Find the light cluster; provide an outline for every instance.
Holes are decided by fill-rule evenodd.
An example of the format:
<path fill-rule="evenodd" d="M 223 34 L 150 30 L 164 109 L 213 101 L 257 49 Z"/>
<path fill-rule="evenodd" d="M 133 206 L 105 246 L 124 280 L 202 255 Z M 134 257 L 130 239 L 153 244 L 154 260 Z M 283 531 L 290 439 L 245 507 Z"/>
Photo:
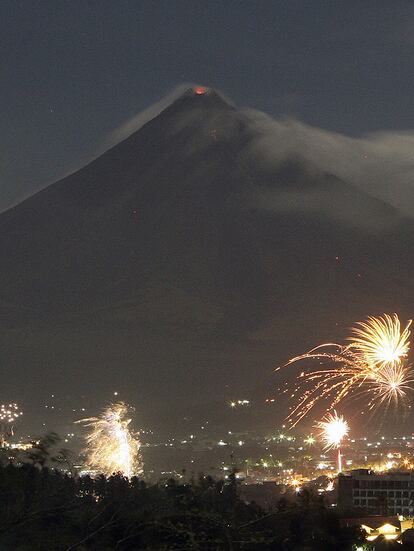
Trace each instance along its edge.
<path fill-rule="evenodd" d="M 19 409 L 18 405 L 15 403 L 11 403 L 9 404 L 4 404 L 0 405 L 0 422 L 5 423 L 12 423 L 16 421 L 23 413 Z"/>
<path fill-rule="evenodd" d="M 7 404 L 0 404 L 0 444 L 2 447 L 6 445 L 11 437 L 14 436 L 15 430 L 15 424 L 18 420 L 23 414 L 16 403 L 11 403 Z"/>

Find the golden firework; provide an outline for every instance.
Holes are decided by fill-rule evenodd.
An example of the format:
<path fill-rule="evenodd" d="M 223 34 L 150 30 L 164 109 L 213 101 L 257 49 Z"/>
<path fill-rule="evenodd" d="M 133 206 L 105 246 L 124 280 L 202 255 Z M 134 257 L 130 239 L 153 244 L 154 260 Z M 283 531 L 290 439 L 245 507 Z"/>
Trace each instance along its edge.
<path fill-rule="evenodd" d="M 337 472 L 342 473 L 342 456 L 340 448 L 342 440 L 349 433 L 349 426 L 346 420 L 334 410 L 333 413 L 328 413 L 323 420 L 316 425 L 321 431 L 320 435 L 325 445 L 324 448 L 327 451 L 334 448 L 337 449 Z"/>
<path fill-rule="evenodd" d="M 7 441 L 15 434 L 15 424 L 18 420 L 23 414 L 16 403 L 11 403 L 7 404 L 0 404 L 0 446 L 4 446 Z"/>
<path fill-rule="evenodd" d="M 410 325 L 413 321 L 409 320 L 404 330 L 401 330 L 401 325 L 397 314 L 389 315 L 385 314 L 381 317 L 368 317 L 367 321 L 357 322 L 355 327 L 351 329 L 351 335 L 348 339 L 353 350 L 368 364 L 373 367 L 378 368 L 395 364 L 400 362 L 407 357 L 409 350 Z"/>
<path fill-rule="evenodd" d="M 367 399 L 367 410 L 371 411 L 385 404 L 387 408 L 392 404 L 396 406 L 405 405 L 406 393 L 413 390 L 412 383 L 414 382 L 412 369 L 406 360 L 409 350 L 410 320 L 402 331 L 400 321 L 396 314 L 390 315 L 385 314 L 376 318 L 370 317 L 365 321 L 356 323 L 351 330 L 351 335 L 347 340 L 349 344 L 326 343 L 318 346 L 303 354 L 292 358 L 286 365 L 305 360 L 318 360 L 320 364 L 329 366 L 313 371 L 302 371 L 297 380 L 297 386 L 292 395 L 293 399 L 300 393 L 300 397 L 293 405 L 287 418 L 294 427 L 303 419 L 316 404 L 323 400 L 328 400 L 328 411 L 347 398 L 365 395 Z"/>
<path fill-rule="evenodd" d="M 0 405 L 0 422 L 11 424 L 17 421 L 17 420 L 23 413 L 19 410 L 19 406 L 15 403 L 10 403 L 8 404 L 4 404 Z"/>
<path fill-rule="evenodd" d="M 118 402 L 105 408 L 99 417 L 94 417 L 78 421 L 91 429 L 86 437 L 86 446 L 84 451 L 86 459 L 86 463 L 89 468 L 107 476 L 120 473 L 129 478 L 141 474 L 143 469 L 140 454 L 140 442 L 137 434 L 132 432 L 129 426 L 131 419 L 127 417 L 130 408 L 124 402 Z"/>
<path fill-rule="evenodd" d="M 328 413 L 322 421 L 317 423 L 316 427 L 320 430 L 320 436 L 325 445 L 323 449 L 328 450 L 335 448 L 339 448 L 343 439 L 349 433 L 349 425 L 343 416 L 338 415 L 336 411 L 332 413 Z"/>
<path fill-rule="evenodd" d="M 386 364 L 377 371 L 375 378 L 369 381 L 370 386 L 372 390 L 377 396 L 380 404 L 385 403 L 388 407 L 391 402 L 404 402 L 408 392 L 413 390 L 412 384 L 414 381 L 412 366 L 406 363 L 393 363 Z"/>

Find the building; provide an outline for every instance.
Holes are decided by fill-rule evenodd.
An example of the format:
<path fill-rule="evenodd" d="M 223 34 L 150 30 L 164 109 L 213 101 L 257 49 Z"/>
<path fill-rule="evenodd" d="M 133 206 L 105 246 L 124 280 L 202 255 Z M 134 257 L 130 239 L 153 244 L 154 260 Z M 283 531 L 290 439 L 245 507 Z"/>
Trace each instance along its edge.
<path fill-rule="evenodd" d="M 358 526 L 366 532 L 366 540 L 371 542 L 381 536 L 386 540 L 392 540 L 401 541 L 408 538 L 414 527 L 414 519 L 407 519 L 403 517 L 395 517 L 369 516 L 371 517 L 341 519 L 341 526 Z"/>
<path fill-rule="evenodd" d="M 377 473 L 368 469 L 358 469 L 338 476 L 338 507 L 345 511 L 354 508 L 362 509 L 370 515 L 401 515 L 405 517 L 412 517 L 414 513 L 414 471 Z"/>

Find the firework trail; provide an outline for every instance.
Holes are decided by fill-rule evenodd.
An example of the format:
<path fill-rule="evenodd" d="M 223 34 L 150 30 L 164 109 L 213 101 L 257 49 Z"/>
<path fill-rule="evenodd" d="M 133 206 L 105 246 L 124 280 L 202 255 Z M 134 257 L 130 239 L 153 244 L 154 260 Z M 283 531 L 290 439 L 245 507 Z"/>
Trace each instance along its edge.
<path fill-rule="evenodd" d="M 129 427 L 131 419 L 127 418 L 130 408 L 123 402 L 108 405 L 102 412 L 100 416 L 84 419 L 77 421 L 90 429 L 86 437 L 86 446 L 84 451 L 86 458 L 86 463 L 89 468 L 110 477 L 115 473 L 121 473 L 128 478 L 142 474 L 143 467 L 140 455 L 140 442 L 137 434 L 132 432 Z"/>
<path fill-rule="evenodd" d="M 306 353 L 292 358 L 285 367 L 302 360 L 316 360 L 328 366 L 314 371 L 303 371 L 298 377 L 296 389 L 290 397 L 295 398 L 296 393 L 301 392 L 301 397 L 293 404 L 287 417 L 293 428 L 301 421 L 318 402 L 328 401 L 327 411 L 331 410 L 345 399 L 365 396 L 367 400 L 367 410 L 374 412 L 382 406 L 387 410 L 390 406 L 405 405 L 407 393 L 413 390 L 414 374 L 411 367 L 407 362 L 411 320 L 402 331 L 398 315 L 385 315 L 378 317 L 370 317 L 365 321 L 356 323 L 347 339 L 348 344 L 327 343 L 319 345 Z"/>

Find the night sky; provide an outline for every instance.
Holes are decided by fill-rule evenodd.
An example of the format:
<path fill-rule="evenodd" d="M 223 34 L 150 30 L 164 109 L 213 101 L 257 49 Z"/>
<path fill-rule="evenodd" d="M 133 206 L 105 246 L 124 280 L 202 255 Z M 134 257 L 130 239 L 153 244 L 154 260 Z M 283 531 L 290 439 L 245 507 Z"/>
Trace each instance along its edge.
<path fill-rule="evenodd" d="M 183 82 L 200 82 L 222 90 L 239 105 L 253 107 L 278 117 L 287 115 L 317 127 L 357 136 L 379 130 L 407 130 L 413 127 L 414 105 L 412 101 L 414 42 L 414 6 L 409 0 L 335 1 L 208 1 L 118 1 L 98 0 L 46 1 L 2 0 L 0 7 L 1 126 L 0 147 L 0 208 L 4 209 L 51 182 L 83 165 L 100 151 L 108 135 L 134 115 Z"/>

